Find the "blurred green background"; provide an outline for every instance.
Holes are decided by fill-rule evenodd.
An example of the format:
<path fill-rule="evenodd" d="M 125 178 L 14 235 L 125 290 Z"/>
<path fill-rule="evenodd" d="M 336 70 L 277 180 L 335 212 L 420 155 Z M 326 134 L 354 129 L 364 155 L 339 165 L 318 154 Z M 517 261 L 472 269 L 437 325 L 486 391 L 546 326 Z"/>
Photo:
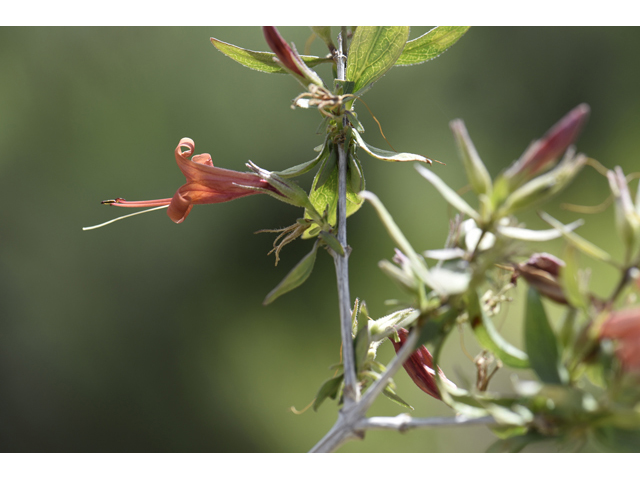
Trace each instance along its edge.
<path fill-rule="evenodd" d="M 331 257 L 321 251 L 312 277 L 301 287 L 263 308 L 262 299 L 312 246 L 301 239 L 283 249 L 279 266 L 268 253 L 275 235 L 252 232 L 291 225 L 302 212 L 263 195 L 223 204 L 196 206 L 184 224 L 174 225 L 163 211 L 137 217 L 91 232 L 80 229 L 132 211 L 101 206 L 99 201 L 119 196 L 132 200 L 171 197 L 184 180 L 172 155 L 181 137 L 194 138 L 197 153 L 210 152 L 215 165 L 242 171 L 247 160 L 274 171 L 311 159 L 322 138 L 314 133 L 321 117 L 315 111 L 291 110 L 290 101 L 302 91 L 294 79 L 247 70 L 221 54 L 208 42 L 211 36 L 251 49 L 268 50 L 259 27 L 194 28 L 0 28 L 0 197 L 4 207 L 0 224 L 0 447 L 1 451 L 131 451 L 296 452 L 309 450 L 336 420 L 336 402 L 327 401 L 317 413 L 291 414 L 311 401 L 339 358 L 340 344 L 335 279 Z M 467 184 L 447 123 L 461 117 L 491 173 L 495 175 L 569 110 L 583 101 L 592 107 L 591 117 L 579 141 L 579 149 L 609 167 L 620 164 L 627 173 L 638 169 L 640 118 L 640 28 L 492 28 L 474 27 L 443 56 L 424 65 L 394 68 L 364 96 L 396 150 L 423 154 L 447 163 L 432 168 L 456 189 Z M 377 193 L 418 251 L 443 245 L 452 211 L 410 164 L 383 163 L 362 154 L 368 189 Z M 378 260 L 393 256 L 393 245 L 368 204 L 350 219 L 351 293 L 365 300 L 374 318 L 390 312 L 383 300 L 404 297 L 377 267 Z M 350 442 L 340 451 L 439 452 L 483 452 L 495 438 L 486 428 L 455 430 L 368 433 L 364 442 Z M 608 197 L 606 179 L 586 168 L 560 200 L 593 206 Z M 581 234 L 620 256 L 611 209 L 587 218 Z M 415 416 L 448 415 L 450 411 L 414 386 L 403 371 L 395 376 L 399 394 L 416 407 Z M 474 371 L 453 334 L 442 367 L 455 382 Z M 503 335 L 522 346 L 517 302 L 500 318 Z M 584 259 L 583 266 L 593 268 L 592 289 L 605 295 L 614 279 L 614 271 Z M 387 148 L 370 115 L 359 105 L 368 143 Z M 311 31 L 305 27 L 281 27 L 282 34 L 302 51 Z M 381 397 L 370 414 L 397 415 L 402 409 Z M 543 208 L 565 222 L 579 217 L 553 203 Z M 494 387 L 510 389 L 509 371 L 499 372 Z M 534 211 L 521 217 L 531 227 L 544 227 Z M 380 348 L 380 360 L 387 362 L 393 349 L 388 344 Z M 466 331 L 465 346 L 473 356 L 479 351 Z M 562 241 L 542 246 L 545 251 L 561 253 Z M 310 53 L 326 54 L 316 39 Z M 428 27 L 414 27 L 411 39 L 427 31 Z M 318 68 L 325 81 L 331 76 L 327 65 Z M 299 181 L 309 187 L 312 174 Z"/>

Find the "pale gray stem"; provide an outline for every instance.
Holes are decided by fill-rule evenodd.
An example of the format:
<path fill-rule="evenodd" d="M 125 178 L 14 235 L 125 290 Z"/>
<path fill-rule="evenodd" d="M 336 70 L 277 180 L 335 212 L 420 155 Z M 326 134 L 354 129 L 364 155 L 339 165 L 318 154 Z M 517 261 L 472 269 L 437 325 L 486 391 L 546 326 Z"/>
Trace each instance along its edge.
<path fill-rule="evenodd" d="M 443 417 L 413 418 L 407 414 L 401 414 L 395 417 L 373 417 L 361 419 L 356 425 L 358 429 L 365 430 L 393 430 L 403 432 L 411 429 L 426 428 L 448 427 L 482 425 L 489 426 L 498 424 L 493 417 L 487 416 L 476 418 L 468 418 L 461 415 L 453 417 Z"/>
<path fill-rule="evenodd" d="M 342 256 L 335 252 L 333 254 L 336 272 L 339 302 L 344 374 L 345 383 L 343 393 L 345 408 L 359 399 L 359 390 L 357 382 L 352 336 L 351 305 L 349 286 L 349 279 L 348 262 L 349 250 L 347 242 L 346 203 L 347 158 L 344 142 L 337 145 L 338 151 L 338 186 L 337 237 L 346 255 Z M 340 34 L 336 56 L 338 79 L 345 80 L 345 62 L 346 58 L 343 53 L 343 42 Z"/>
<path fill-rule="evenodd" d="M 343 397 L 344 405 L 339 414 L 338 419 L 331 429 L 309 452 L 317 453 L 334 451 L 349 440 L 362 439 L 366 430 L 373 429 L 384 429 L 402 431 L 414 428 L 427 428 L 449 426 L 480 425 L 491 425 L 496 423 L 492 417 L 475 418 L 455 417 L 413 418 L 405 414 L 394 417 L 377 417 L 365 418 L 366 413 L 375 399 L 383 390 L 388 382 L 415 349 L 419 333 L 417 329 L 413 329 L 402 347 L 379 379 L 370 386 L 361 399 L 357 380 L 353 347 L 348 265 L 349 248 L 347 242 L 346 213 L 347 168 L 348 160 L 344 143 L 337 144 L 339 176 L 338 184 L 337 237 L 345 253 L 344 257 L 332 250 L 336 270 L 340 312 L 341 334 L 343 349 L 344 383 Z M 337 65 L 337 78 L 345 81 L 345 70 L 346 58 L 343 54 L 346 47 L 345 29 L 343 28 L 338 39 L 338 48 L 335 54 Z M 343 125 L 347 126 L 345 116 Z"/>
<path fill-rule="evenodd" d="M 330 452 L 334 451 L 341 445 L 349 440 L 357 438 L 362 438 L 367 427 L 362 427 L 365 415 L 375 399 L 382 391 L 391 377 L 406 360 L 414 350 L 417 342 L 418 335 L 418 331 L 414 329 L 410 334 L 405 343 L 391 362 L 383 374 L 365 393 L 360 401 L 347 405 L 340 411 L 338 420 L 329 432 L 313 448 L 310 452 Z"/>

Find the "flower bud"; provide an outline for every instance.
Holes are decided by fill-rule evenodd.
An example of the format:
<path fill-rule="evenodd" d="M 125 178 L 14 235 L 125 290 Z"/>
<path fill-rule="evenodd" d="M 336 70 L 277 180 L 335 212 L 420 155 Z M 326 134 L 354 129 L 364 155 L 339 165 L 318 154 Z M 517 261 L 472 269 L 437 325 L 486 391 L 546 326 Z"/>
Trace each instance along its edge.
<path fill-rule="evenodd" d="M 526 262 L 519 264 L 514 264 L 514 274 L 511 280 L 514 285 L 519 276 L 524 277 L 528 284 L 535 289 L 542 295 L 560 304 L 568 304 L 565 294 L 559 282 L 559 274 L 560 268 L 565 268 L 565 263 L 553 255 L 546 253 L 535 253 Z"/>
<path fill-rule="evenodd" d="M 312 83 L 322 87 L 323 82 L 315 72 L 306 65 L 295 49 L 290 46 L 282 37 L 276 28 L 272 26 L 263 26 L 263 32 L 268 45 L 275 54 L 282 67 L 288 71 L 306 87 Z"/>
<path fill-rule="evenodd" d="M 518 160 L 503 174 L 509 185 L 509 191 L 512 191 L 540 172 L 552 167 L 570 145 L 574 143 L 588 118 L 590 110 L 589 106 L 583 103 L 574 108 L 552 127 L 541 139 L 534 141 Z"/>
<path fill-rule="evenodd" d="M 433 366 L 433 358 L 431 354 L 423 344 L 416 351 L 412 353 L 403 366 L 410 377 L 417 386 L 426 393 L 441 401 L 441 396 L 437 387 L 435 377 L 435 372 Z M 407 340 L 409 331 L 401 327 L 397 332 L 399 341 L 395 341 L 393 335 L 389 337 L 393 344 L 396 354 Z M 438 366 L 438 373 L 444 381 L 449 382 L 444 375 Z"/>
<path fill-rule="evenodd" d="M 490 176 L 484 164 L 480 158 L 462 120 L 458 119 L 450 122 L 450 127 L 454 134 L 463 162 L 464 167 L 470 184 L 476 194 L 482 194 L 491 195 L 492 184 Z"/>
<path fill-rule="evenodd" d="M 522 186 L 518 188 L 509 195 L 502 206 L 501 216 L 505 216 L 516 212 L 525 208 L 529 208 L 548 199 L 562 190 L 567 186 L 586 164 L 587 158 L 581 154 L 573 157 L 573 151 L 569 151 L 560 164 L 553 170 L 537 177 Z"/>

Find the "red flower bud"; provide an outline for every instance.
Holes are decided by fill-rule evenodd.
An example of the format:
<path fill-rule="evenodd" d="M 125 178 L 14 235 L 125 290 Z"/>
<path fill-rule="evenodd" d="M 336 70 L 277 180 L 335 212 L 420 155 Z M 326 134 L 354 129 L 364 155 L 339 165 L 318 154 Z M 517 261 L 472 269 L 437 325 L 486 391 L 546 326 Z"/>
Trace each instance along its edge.
<path fill-rule="evenodd" d="M 296 54 L 283 38 L 275 27 L 271 26 L 263 26 L 263 32 L 268 45 L 285 67 L 304 78 L 303 74 L 299 69 L 295 59 Z"/>
<path fill-rule="evenodd" d="M 561 304 L 568 304 L 564 291 L 558 280 L 560 268 L 565 266 L 564 262 L 551 254 L 545 253 L 534 254 L 524 263 L 513 265 L 515 271 L 511 280 L 514 284 L 519 276 L 524 277 L 528 284 L 537 290 L 541 295 Z"/>
<path fill-rule="evenodd" d="M 441 397 L 435 379 L 435 372 L 433 366 L 433 358 L 431 354 L 424 345 L 422 345 L 413 352 L 404 364 L 404 368 L 410 377 L 417 386 L 426 393 L 439 400 Z M 401 327 L 397 332 L 400 341 L 395 341 L 393 335 L 390 338 L 397 353 L 407 340 L 409 331 Z M 444 381 L 448 381 L 439 367 L 438 368 L 438 373 Z"/>
<path fill-rule="evenodd" d="M 563 118 L 547 131 L 543 138 L 533 142 L 518 160 L 504 174 L 509 181 L 512 190 L 541 171 L 550 168 L 560 157 L 567 148 L 574 143 L 578 136 L 589 115 L 590 109 L 587 104 L 580 104 L 568 113 Z"/>

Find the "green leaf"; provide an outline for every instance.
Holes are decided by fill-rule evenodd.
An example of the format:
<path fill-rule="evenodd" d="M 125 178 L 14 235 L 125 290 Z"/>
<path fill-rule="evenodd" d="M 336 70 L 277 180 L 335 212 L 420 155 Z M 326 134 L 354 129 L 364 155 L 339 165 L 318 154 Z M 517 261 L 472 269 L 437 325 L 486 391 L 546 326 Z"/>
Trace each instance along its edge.
<path fill-rule="evenodd" d="M 431 348 L 441 344 L 450 331 L 455 326 L 458 313 L 455 309 L 449 309 L 437 317 L 428 319 L 421 328 L 419 337 L 417 343 L 419 345 L 427 345 Z"/>
<path fill-rule="evenodd" d="M 319 231 L 319 235 L 323 242 L 339 255 L 344 256 L 344 250 L 342 246 L 336 237 L 332 234 L 324 231 Z"/>
<path fill-rule="evenodd" d="M 560 222 L 544 212 L 540 212 L 539 214 L 542 219 L 561 232 L 561 233 L 565 239 L 579 250 L 588 255 L 594 258 L 617 266 L 616 264 L 608 253 L 580 236 L 570 231 Z"/>
<path fill-rule="evenodd" d="M 610 426 L 594 429 L 594 437 L 605 449 L 612 452 L 625 453 L 637 453 L 640 449 L 640 430 L 631 430 Z"/>
<path fill-rule="evenodd" d="M 416 65 L 427 61 L 437 57 L 458 41 L 468 30 L 470 26 L 438 26 L 421 36 L 406 43 L 402 52 L 395 65 L 401 66 Z"/>
<path fill-rule="evenodd" d="M 354 155 L 350 155 L 349 162 L 348 170 L 348 174 L 351 190 L 357 193 L 361 192 L 365 187 L 365 181 L 362 166 L 358 158 Z"/>
<path fill-rule="evenodd" d="M 527 295 L 527 300 L 525 320 L 525 345 L 531 366 L 542 382 L 552 384 L 565 384 L 568 380 L 568 373 L 565 367 L 561 364 L 559 348 L 557 339 L 550 325 L 540 297 L 536 290 L 529 287 Z"/>
<path fill-rule="evenodd" d="M 318 155 L 313 159 L 309 161 L 289 168 L 278 172 L 273 172 L 281 177 L 285 178 L 289 178 L 297 176 L 306 173 L 316 166 L 320 162 L 325 160 L 331 151 L 330 143 L 327 138 L 324 143 L 320 147 L 320 151 Z"/>
<path fill-rule="evenodd" d="M 528 431 L 528 427 L 524 426 L 517 426 L 499 425 L 501 426 L 489 427 L 492 432 L 500 439 L 507 439 L 516 436 L 520 436 L 524 434 Z"/>
<path fill-rule="evenodd" d="M 359 331 L 356 336 L 354 340 L 354 351 L 356 363 L 356 371 L 359 372 L 363 370 L 369 349 L 371 341 L 369 332 L 368 325 L 365 324 Z"/>
<path fill-rule="evenodd" d="M 588 297 L 586 293 L 582 291 L 579 279 L 577 252 L 575 247 L 568 243 L 564 251 L 563 258 L 565 262 L 565 266 L 559 270 L 559 281 L 561 285 L 569 303 L 575 308 L 586 309 L 589 305 Z"/>
<path fill-rule="evenodd" d="M 329 163 L 335 155 L 331 155 L 325 162 L 314 179 L 311 192 L 309 199 L 316 210 L 322 214 L 327 208 L 328 212 L 328 223 L 333 226 L 336 226 L 338 197 L 338 167 L 336 162 Z M 357 193 L 353 191 L 351 179 L 351 171 L 348 171 L 346 199 L 347 203 L 346 207 L 347 213 L 347 217 L 356 212 L 361 206 L 364 200 L 359 197 Z M 311 238 L 319 233 L 319 228 L 312 227 L 305 232 L 302 237 L 304 239 Z M 305 218 L 311 218 L 306 211 Z M 331 170 L 328 169 L 328 165 L 332 166 Z"/>
<path fill-rule="evenodd" d="M 272 291 L 268 294 L 263 302 L 264 305 L 270 304 L 278 297 L 296 288 L 306 281 L 312 272 L 316 257 L 318 242 L 316 241 L 310 253 L 306 255 Z"/>
<path fill-rule="evenodd" d="M 210 39 L 214 47 L 224 54 L 242 65 L 255 70 L 267 73 L 289 73 L 279 65 L 275 60 L 276 56 L 274 53 L 248 50 L 219 40 L 212 37 Z M 327 58 L 303 55 L 301 57 L 307 66 L 312 67 L 316 65 L 334 61 L 330 58 Z"/>
<path fill-rule="evenodd" d="M 476 338 L 482 347 L 490 351 L 505 364 L 514 368 L 530 368 L 528 355 L 506 341 L 497 331 L 490 318 L 484 311 L 481 305 L 477 292 L 471 290 L 468 295 L 468 305 L 469 321 Z"/>
<path fill-rule="evenodd" d="M 335 46 L 334 46 L 331 34 L 331 26 L 311 26 L 312 31 L 324 42 L 331 51 L 335 51 Z"/>
<path fill-rule="evenodd" d="M 488 448 L 487 453 L 517 453 L 523 450 L 527 445 L 531 443 L 543 441 L 549 438 L 537 432 L 531 432 L 523 435 L 516 436 L 496 441 Z"/>
<path fill-rule="evenodd" d="M 435 187 L 445 200 L 460 212 L 465 214 L 476 221 L 476 223 L 480 223 L 480 215 L 450 187 L 434 173 L 417 164 L 416 168 L 421 175 L 425 178 Z"/>
<path fill-rule="evenodd" d="M 324 382 L 316 396 L 313 406 L 314 411 L 317 411 L 320 406 L 326 398 L 330 398 L 335 399 L 343 381 L 343 374 L 332 378 Z"/>
<path fill-rule="evenodd" d="M 348 118 L 349 121 L 355 130 L 359 133 L 364 133 L 365 130 L 364 127 L 358 119 L 356 113 L 350 110 L 345 110 L 345 113 Z"/>
<path fill-rule="evenodd" d="M 432 161 L 426 157 L 417 154 L 392 152 L 387 151 L 368 145 L 362 138 L 356 129 L 351 129 L 357 144 L 371 156 L 380 160 L 392 162 L 401 162 L 416 161 L 431 164 Z"/>
<path fill-rule="evenodd" d="M 414 408 L 400 397 L 396 394 L 396 393 L 388 384 L 383 391 L 382 393 L 391 400 L 397 404 L 411 410 L 414 410 Z"/>
<path fill-rule="evenodd" d="M 347 63 L 346 80 L 355 82 L 354 93 L 362 93 L 387 72 L 396 62 L 400 56 L 407 41 L 409 33 L 409 26 L 359 26 L 354 35 L 349 50 Z"/>
<path fill-rule="evenodd" d="M 435 290 L 439 287 L 433 283 L 425 261 L 415 251 L 395 222 L 387 210 L 377 196 L 371 192 L 367 191 L 360 192 L 360 197 L 369 201 L 373 206 L 391 238 L 398 247 L 411 261 L 411 265 L 414 272 L 421 280 Z"/>
<path fill-rule="evenodd" d="M 334 85 L 335 89 L 334 93 L 337 95 L 345 95 L 353 93 L 354 83 L 350 81 L 334 79 Z"/>
<path fill-rule="evenodd" d="M 498 225 L 496 230 L 502 235 L 513 239 L 527 241 L 547 241 L 559 238 L 563 235 L 561 232 L 555 229 L 539 230 L 532 230 L 524 228 Z M 583 225 L 584 221 L 580 219 L 564 226 L 569 232 Z"/>

